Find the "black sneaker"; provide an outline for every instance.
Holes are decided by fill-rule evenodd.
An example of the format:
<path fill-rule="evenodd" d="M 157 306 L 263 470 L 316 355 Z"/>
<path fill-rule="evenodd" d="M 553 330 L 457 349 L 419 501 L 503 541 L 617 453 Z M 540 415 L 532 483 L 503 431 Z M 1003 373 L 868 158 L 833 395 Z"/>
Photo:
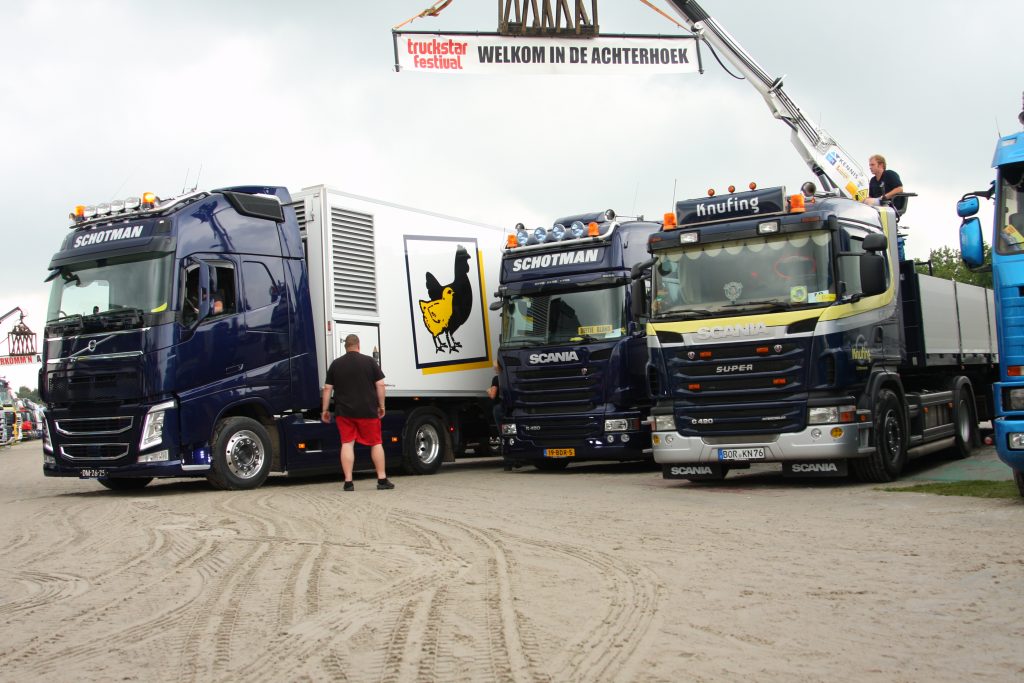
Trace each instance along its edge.
<path fill-rule="evenodd" d="M 378 479 L 377 484 L 377 490 L 387 490 L 394 489 L 395 485 L 386 478 L 382 479 Z"/>
<path fill-rule="evenodd" d="M 343 491 L 348 492 L 354 491 L 354 485 L 352 481 L 345 481 L 343 485 Z"/>

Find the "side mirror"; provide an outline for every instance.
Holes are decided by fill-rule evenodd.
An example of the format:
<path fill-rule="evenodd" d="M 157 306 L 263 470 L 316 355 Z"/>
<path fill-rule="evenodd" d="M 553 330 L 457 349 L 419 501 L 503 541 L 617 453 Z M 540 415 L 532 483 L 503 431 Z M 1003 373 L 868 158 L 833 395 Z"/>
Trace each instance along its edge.
<path fill-rule="evenodd" d="M 975 216 L 964 220 L 961 225 L 959 231 L 961 260 L 970 268 L 978 268 L 984 265 L 984 248 L 980 220 Z"/>
<path fill-rule="evenodd" d="M 860 256 L 860 278 L 863 296 L 872 296 L 884 293 L 886 289 L 885 258 L 877 253 L 865 253 Z"/>
<path fill-rule="evenodd" d="M 976 215 L 979 210 L 979 201 L 977 196 L 970 196 L 959 201 L 956 206 L 957 215 L 962 218 L 967 218 Z"/>
<path fill-rule="evenodd" d="M 646 293 L 645 280 L 638 278 L 632 281 L 630 287 L 630 305 L 631 319 L 638 320 L 646 314 Z"/>
<path fill-rule="evenodd" d="M 632 265 L 630 276 L 632 280 L 636 280 L 641 277 L 642 273 L 653 265 L 656 259 L 651 258 L 649 260 Z"/>
<path fill-rule="evenodd" d="M 872 253 L 879 252 L 884 252 L 888 246 L 886 235 L 879 233 L 874 233 L 867 236 L 863 241 L 863 247 L 864 251 Z"/>
<path fill-rule="evenodd" d="M 502 309 L 504 305 L 504 300 L 499 299 L 492 302 L 489 306 L 489 310 L 496 311 Z"/>

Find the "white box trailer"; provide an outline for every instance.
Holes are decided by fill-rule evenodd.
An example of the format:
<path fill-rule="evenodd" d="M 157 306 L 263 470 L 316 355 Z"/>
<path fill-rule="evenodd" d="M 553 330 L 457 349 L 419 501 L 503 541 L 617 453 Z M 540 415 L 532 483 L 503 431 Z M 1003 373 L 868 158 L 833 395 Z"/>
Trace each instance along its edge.
<path fill-rule="evenodd" d="M 500 318 L 488 306 L 490 293 L 496 291 L 504 233 L 500 227 L 360 196 L 318 185 L 293 193 L 292 198 L 306 252 L 321 384 L 331 361 L 344 353 L 344 338 L 352 332 L 360 336 L 362 352 L 376 357 L 386 377 L 389 416 L 404 418 L 402 442 L 422 450 L 418 459 L 424 471 L 436 470 L 442 460 L 467 452 L 480 455 L 489 434 L 486 390 L 492 380 Z"/>

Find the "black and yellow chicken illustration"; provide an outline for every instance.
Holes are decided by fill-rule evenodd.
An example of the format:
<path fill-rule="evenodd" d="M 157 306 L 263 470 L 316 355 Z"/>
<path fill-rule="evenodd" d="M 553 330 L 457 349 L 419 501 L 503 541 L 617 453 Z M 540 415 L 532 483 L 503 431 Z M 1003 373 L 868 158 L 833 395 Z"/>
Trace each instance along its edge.
<path fill-rule="evenodd" d="M 455 253 L 453 282 L 443 286 L 432 273 L 426 272 L 426 287 L 429 301 L 419 301 L 424 315 L 424 322 L 434 339 L 436 352 L 446 350 L 450 353 L 455 353 L 463 345 L 452 336 L 469 318 L 473 307 L 473 293 L 471 281 L 469 277 L 470 268 L 469 264 L 470 256 L 465 247 L 459 245 Z M 432 314 L 428 317 L 428 308 L 433 311 L 436 307 L 438 314 L 436 318 Z M 443 321 L 443 327 L 436 331 L 436 326 Z M 439 339 L 441 332 L 446 336 L 443 342 Z M 449 290 L 451 294 L 445 303 Z"/>

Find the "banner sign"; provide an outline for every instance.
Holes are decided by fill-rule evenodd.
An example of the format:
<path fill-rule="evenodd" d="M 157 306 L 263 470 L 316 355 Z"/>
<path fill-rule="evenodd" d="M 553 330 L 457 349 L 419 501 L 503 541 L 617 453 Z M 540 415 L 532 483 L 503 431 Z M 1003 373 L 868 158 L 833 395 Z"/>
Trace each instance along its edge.
<path fill-rule="evenodd" d="M 645 36 L 605 37 L 591 39 L 529 38 L 508 37 L 495 34 L 407 33 L 394 31 L 393 35 L 395 43 L 396 69 L 440 73 L 497 74 L 570 74 L 579 75 L 696 73 L 701 70 L 696 37 L 649 37 Z"/>

